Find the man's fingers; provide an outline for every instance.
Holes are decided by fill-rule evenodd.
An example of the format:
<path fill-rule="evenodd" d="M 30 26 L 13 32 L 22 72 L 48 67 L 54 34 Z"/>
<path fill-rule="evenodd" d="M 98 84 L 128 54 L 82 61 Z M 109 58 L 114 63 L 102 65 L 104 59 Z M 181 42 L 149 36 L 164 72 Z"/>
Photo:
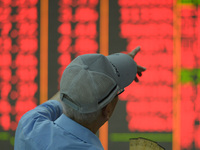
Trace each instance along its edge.
<path fill-rule="evenodd" d="M 137 75 L 134 80 L 136 81 L 134 82 L 139 82 L 139 77 L 143 76 L 142 75 L 142 72 L 146 70 L 146 68 L 141 66 L 137 65 Z M 128 54 L 128 55 L 132 57 L 134 60 L 134 58 L 140 50 L 140 46 L 137 47 L 133 50 L 131 50 L 133 51 Z"/>
<path fill-rule="evenodd" d="M 134 82 L 139 82 L 139 80 L 136 76 L 134 80 L 136 81 Z"/>
<path fill-rule="evenodd" d="M 142 74 L 141 72 L 140 72 L 137 73 L 141 78 Z"/>
<path fill-rule="evenodd" d="M 142 72 L 146 70 L 146 68 L 141 66 L 137 65 L 137 72 Z"/>
<path fill-rule="evenodd" d="M 137 47 L 133 50 L 133 51 L 128 54 L 129 55 L 130 55 L 133 59 L 140 50 L 140 46 L 139 46 Z"/>

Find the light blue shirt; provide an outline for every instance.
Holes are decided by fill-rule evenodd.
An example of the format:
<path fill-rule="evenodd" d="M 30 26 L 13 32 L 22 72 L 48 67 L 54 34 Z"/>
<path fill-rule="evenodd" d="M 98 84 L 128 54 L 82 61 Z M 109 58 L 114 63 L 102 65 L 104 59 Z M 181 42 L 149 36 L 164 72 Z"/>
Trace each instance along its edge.
<path fill-rule="evenodd" d="M 16 132 L 15 137 L 15 142 L 14 149 L 17 150 L 103 150 L 101 143 L 96 135 L 88 129 L 82 126 L 76 122 L 72 120 L 62 113 L 62 108 L 61 104 L 57 101 L 53 100 L 50 100 L 32 110 L 28 112 L 23 116 L 19 122 Z"/>

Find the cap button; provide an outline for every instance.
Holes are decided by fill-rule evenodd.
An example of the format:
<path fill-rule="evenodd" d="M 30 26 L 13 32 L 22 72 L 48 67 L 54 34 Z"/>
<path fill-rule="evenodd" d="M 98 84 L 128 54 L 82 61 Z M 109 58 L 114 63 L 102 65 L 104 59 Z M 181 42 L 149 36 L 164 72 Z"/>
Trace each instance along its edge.
<path fill-rule="evenodd" d="M 87 65 L 84 65 L 83 67 L 86 71 L 89 67 Z"/>

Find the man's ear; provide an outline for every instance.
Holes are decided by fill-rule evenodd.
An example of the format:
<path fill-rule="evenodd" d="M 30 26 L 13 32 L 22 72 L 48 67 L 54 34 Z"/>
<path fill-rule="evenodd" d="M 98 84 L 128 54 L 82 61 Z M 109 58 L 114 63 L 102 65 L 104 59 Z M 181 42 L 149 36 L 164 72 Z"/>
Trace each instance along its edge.
<path fill-rule="evenodd" d="M 110 117 L 112 112 L 112 106 L 110 102 L 109 104 L 108 104 L 102 109 L 102 113 L 103 117 L 107 120 L 109 120 Z"/>
<path fill-rule="evenodd" d="M 105 117 L 106 121 L 107 119 L 108 121 L 111 116 L 113 112 L 118 101 L 118 96 L 116 96 L 113 100 L 102 109 L 102 113 L 103 117 Z"/>

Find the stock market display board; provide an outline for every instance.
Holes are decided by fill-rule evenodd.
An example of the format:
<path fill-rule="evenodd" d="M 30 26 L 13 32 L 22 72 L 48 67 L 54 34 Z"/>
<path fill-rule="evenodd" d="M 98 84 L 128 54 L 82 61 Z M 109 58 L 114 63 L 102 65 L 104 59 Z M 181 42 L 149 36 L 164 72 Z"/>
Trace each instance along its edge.
<path fill-rule="evenodd" d="M 59 89 L 59 84 L 62 73 L 65 68 L 73 59 L 79 55 L 90 53 L 102 53 L 106 50 L 108 54 L 119 52 L 128 53 L 137 46 L 141 46 L 141 52 L 134 58 L 139 65 L 145 66 L 147 70 L 143 75 L 139 83 L 132 83 L 119 98 L 121 98 L 112 117 L 108 124 L 108 144 L 104 145 L 105 149 L 129 149 L 129 139 L 136 137 L 144 137 L 158 142 L 167 149 L 180 150 L 200 150 L 200 34 L 200 1 L 196 0 L 118 0 L 114 1 L 104 0 L 63 0 L 51 1 L 45 0 L 48 8 L 48 14 L 44 17 L 49 19 L 46 25 L 48 32 L 47 36 L 48 42 L 47 62 L 41 58 L 41 45 L 45 44 L 42 37 L 41 25 L 43 7 L 41 5 L 41 0 L 0 0 L 0 145 L 3 150 L 13 149 L 15 131 L 19 120 L 24 113 L 34 108 L 41 103 L 42 85 L 43 81 L 40 73 L 46 68 L 42 68 L 41 64 L 46 63 L 47 67 L 48 97 L 53 96 Z M 102 42 L 107 42 L 107 48 L 103 50 Z M 107 16 L 108 21 L 104 18 L 101 16 Z"/>

